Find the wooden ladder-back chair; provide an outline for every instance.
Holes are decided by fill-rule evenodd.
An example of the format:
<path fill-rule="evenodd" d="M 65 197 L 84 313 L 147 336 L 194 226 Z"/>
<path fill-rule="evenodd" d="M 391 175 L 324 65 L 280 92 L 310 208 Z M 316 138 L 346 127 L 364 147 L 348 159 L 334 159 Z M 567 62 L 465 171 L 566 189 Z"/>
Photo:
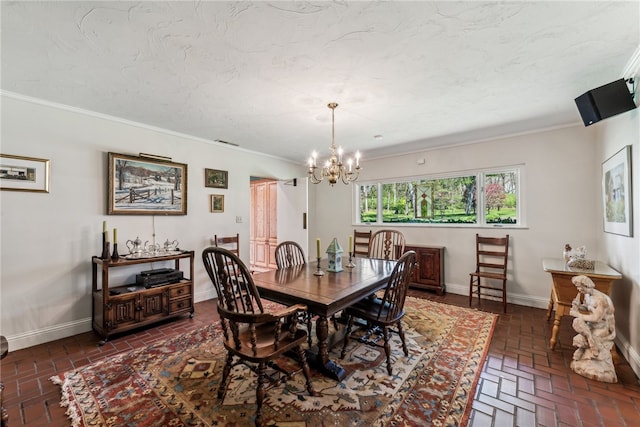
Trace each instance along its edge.
<path fill-rule="evenodd" d="M 369 257 L 369 246 L 372 234 L 372 230 L 366 231 L 368 232 L 354 230 L 353 243 L 353 255 L 357 257 Z"/>
<path fill-rule="evenodd" d="M 476 234 L 476 271 L 470 274 L 469 297 L 469 306 L 471 306 L 474 288 L 477 292 L 478 300 L 483 296 L 501 299 L 503 303 L 503 310 L 506 314 L 507 308 L 507 291 L 506 287 L 509 240 L 509 235 L 502 237 L 483 237 Z"/>
<path fill-rule="evenodd" d="M 404 253 L 405 247 L 405 237 L 400 231 L 384 229 L 375 232 L 371 237 L 370 241 L 368 257 L 389 260 L 397 260 Z"/>
<path fill-rule="evenodd" d="M 226 249 L 218 247 L 209 247 L 203 251 L 202 256 L 205 268 L 218 294 L 217 309 L 220 317 L 224 338 L 224 346 L 228 353 L 218 391 L 218 398 L 223 399 L 226 392 L 232 367 L 241 363 L 246 365 L 258 375 L 256 393 L 257 405 L 255 425 L 262 426 L 262 406 L 266 391 L 273 386 L 281 384 L 292 373 L 286 372 L 274 378 L 266 373 L 267 367 L 274 368 L 278 367 L 273 360 L 293 350 L 305 376 L 307 390 L 312 395 L 316 395 L 310 380 L 310 372 L 305 353 L 302 346 L 307 338 L 307 332 L 297 328 L 296 316 L 307 309 L 305 305 L 295 305 L 274 313 L 265 312 L 257 289 L 249 271 L 237 255 Z M 265 386 L 269 380 L 270 386 Z"/>
<path fill-rule="evenodd" d="M 214 245 L 217 247 L 221 247 L 229 250 L 236 255 L 239 256 L 239 246 L 240 248 L 239 239 L 239 232 L 234 236 L 223 236 L 219 237 L 216 235 L 214 235 Z"/>
<path fill-rule="evenodd" d="M 306 260 L 303 249 L 297 242 L 291 241 L 284 241 L 277 245 L 275 252 L 275 258 L 278 271 L 279 270 L 296 266 L 301 266 L 306 265 Z M 306 325 L 308 333 L 308 343 L 310 347 L 312 344 L 312 317 L 310 313 L 305 312 L 299 314 L 299 320 Z"/>
<path fill-rule="evenodd" d="M 345 358 L 348 339 L 355 339 L 366 344 L 383 348 L 386 354 L 388 375 L 392 375 L 391 353 L 389 339 L 390 327 L 395 325 L 401 340 L 405 356 L 409 355 L 408 349 L 405 342 L 405 337 L 401 321 L 405 314 L 404 305 L 408 287 L 413 270 L 416 264 L 416 252 L 408 251 L 399 258 L 388 280 L 383 297 L 365 298 L 344 310 L 347 320 L 347 324 L 341 358 Z M 356 335 L 351 333 L 354 323 L 354 318 L 364 319 L 369 330 L 363 335 Z M 378 343 L 382 337 L 383 344 Z"/>
<path fill-rule="evenodd" d="M 275 258 L 278 270 L 296 265 L 302 265 L 306 264 L 306 260 L 303 249 L 297 242 L 291 241 L 284 241 L 277 245 L 275 252 Z"/>

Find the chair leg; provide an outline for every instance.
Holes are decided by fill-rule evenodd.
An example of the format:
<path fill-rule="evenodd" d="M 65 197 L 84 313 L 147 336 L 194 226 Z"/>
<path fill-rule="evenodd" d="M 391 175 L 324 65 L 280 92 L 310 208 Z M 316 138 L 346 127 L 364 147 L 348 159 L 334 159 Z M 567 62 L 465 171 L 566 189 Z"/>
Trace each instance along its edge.
<path fill-rule="evenodd" d="M 310 379 L 310 371 L 305 352 L 301 346 L 297 346 L 297 351 L 300 362 L 306 381 L 306 386 L 308 391 L 310 395 L 315 396 L 316 394 Z"/>
<path fill-rule="evenodd" d="M 353 316 L 349 316 L 348 319 L 344 338 L 344 342 L 343 347 L 340 358 L 342 359 L 344 358 L 346 354 L 346 350 L 349 338 L 353 325 Z"/>
<path fill-rule="evenodd" d="M 259 363 L 257 368 L 258 382 L 256 390 L 256 404 L 257 406 L 255 423 L 256 427 L 262 427 L 262 407 L 265 395 L 266 371 L 266 363 Z"/>
<path fill-rule="evenodd" d="M 382 329 L 384 341 L 384 349 L 386 354 L 387 362 L 387 370 L 389 375 L 391 376 L 392 374 L 391 353 L 391 351 L 389 341 L 389 334 L 388 327 L 384 326 Z"/>
<path fill-rule="evenodd" d="M 506 280 L 503 280 L 502 290 L 503 302 L 503 312 L 506 313 L 507 311 L 507 304 L 506 285 Z"/>
<path fill-rule="evenodd" d="M 223 371 L 221 382 L 219 386 L 218 393 L 218 398 L 223 399 L 226 393 L 228 378 L 231 370 L 233 357 L 231 353 L 227 354 L 227 359 Z"/>
<path fill-rule="evenodd" d="M 472 304 L 473 290 L 473 276 L 470 276 L 469 291 L 469 306 L 473 305 Z"/>
<path fill-rule="evenodd" d="M 398 333 L 400 337 L 402 343 L 402 347 L 405 355 L 407 358 L 409 355 L 408 349 L 406 345 L 404 331 L 402 326 L 402 322 L 400 319 L 397 324 Z"/>

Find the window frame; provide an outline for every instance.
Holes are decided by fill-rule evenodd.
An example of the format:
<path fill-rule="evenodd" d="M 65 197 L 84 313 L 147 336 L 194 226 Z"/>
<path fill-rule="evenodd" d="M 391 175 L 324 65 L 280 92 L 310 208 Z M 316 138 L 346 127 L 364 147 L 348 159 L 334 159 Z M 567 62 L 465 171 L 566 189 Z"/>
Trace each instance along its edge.
<path fill-rule="evenodd" d="M 353 184 L 352 211 L 352 225 L 357 226 L 430 227 L 436 227 L 489 228 L 527 228 L 526 215 L 526 197 L 525 193 L 526 183 L 526 166 L 521 164 L 435 174 L 388 178 L 358 182 Z M 477 222 L 472 224 L 460 223 L 398 222 L 384 222 L 382 213 L 383 207 L 382 185 L 386 184 L 401 183 L 413 181 L 431 180 L 466 177 L 475 175 L 478 185 L 476 198 L 477 202 Z M 517 220 L 516 224 L 493 223 L 486 223 L 486 203 L 485 190 L 486 176 L 500 173 L 515 173 L 517 182 L 516 197 L 516 216 Z M 369 185 L 377 187 L 376 222 L 361 222 L 360 217 L 360 187 Z"/>

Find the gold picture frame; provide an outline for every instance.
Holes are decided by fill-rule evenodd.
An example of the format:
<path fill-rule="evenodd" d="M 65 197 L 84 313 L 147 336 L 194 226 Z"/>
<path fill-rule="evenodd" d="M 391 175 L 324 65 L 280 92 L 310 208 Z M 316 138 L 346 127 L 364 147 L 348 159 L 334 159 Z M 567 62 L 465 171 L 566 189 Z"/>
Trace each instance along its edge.
<path fill-rule="evenodd" d="M 108 157 L 108 215 L 187 215 L 187 180 L 188 172 L 187 165 L 156 157 L 136 156 L 109 152 Z"/>
<path fill-rule="evenodd" d="M 228 173 L 227 171 L 212 169 L 205 168 L 205 187 L 227 189 L 228 187 Z"/>
<path fill-rule="evenodd" d="M 224 195 L 219 195 L 215 194 L 217 195 L 211 195 L 210 202 L 211 213 L 223 213 L 224 211 Z"/>
<path fill-rule="evenodd" d="M 38 158 L 5 154 L 0 154 L 0 189 L 10 191 L 42 192 L 49 193 L 50 160 Z"/>

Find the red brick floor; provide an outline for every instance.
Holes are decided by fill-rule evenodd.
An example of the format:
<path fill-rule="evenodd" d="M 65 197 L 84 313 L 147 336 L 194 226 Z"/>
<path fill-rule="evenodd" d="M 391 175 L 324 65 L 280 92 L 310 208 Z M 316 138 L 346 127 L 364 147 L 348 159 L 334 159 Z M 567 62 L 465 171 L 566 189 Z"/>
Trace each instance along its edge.
<path fill-rule="evenodd" d="M 573 350 L 571 343 L 574 333 L 567 318 L 562 322 L 556 349 L 552 352 L 548 347 L 552 323 L 546 321 L 546 310 L 513 305 L 509 305 L 507 314 L 502 314 L 501 304 L 483 300 L 479 308 L 500 314 L 476 392 L 469 425 L 475 427 L 502 426 L 640 426 L 640 383 L 624 358 L 619 358 L 615 366 L 620 381 L 616 384 L 607 384 L 589 380 L 573 373 L 569 368 Z M 9 415 L 9 426 L 70 426 L 68 419 L 59 405 L 61 390 L 48 379 L 53 375 L 94 362 L 116 354 L 194 329 L 217 320 L 214 300 L 196 303 L 196 314 L 192 320 L 187 317 L 110 339 L 104 346 L 97 346 L 98 337 L 91 332 L 21 350 L 11 352 L 1 363 L 1 374 L 5 387 L 4 403 Z M 467 297 L 450 294 L 440 297 L 424 291 L 412 290 L 411 294 L 450 304 L 467 306 Z"/>

